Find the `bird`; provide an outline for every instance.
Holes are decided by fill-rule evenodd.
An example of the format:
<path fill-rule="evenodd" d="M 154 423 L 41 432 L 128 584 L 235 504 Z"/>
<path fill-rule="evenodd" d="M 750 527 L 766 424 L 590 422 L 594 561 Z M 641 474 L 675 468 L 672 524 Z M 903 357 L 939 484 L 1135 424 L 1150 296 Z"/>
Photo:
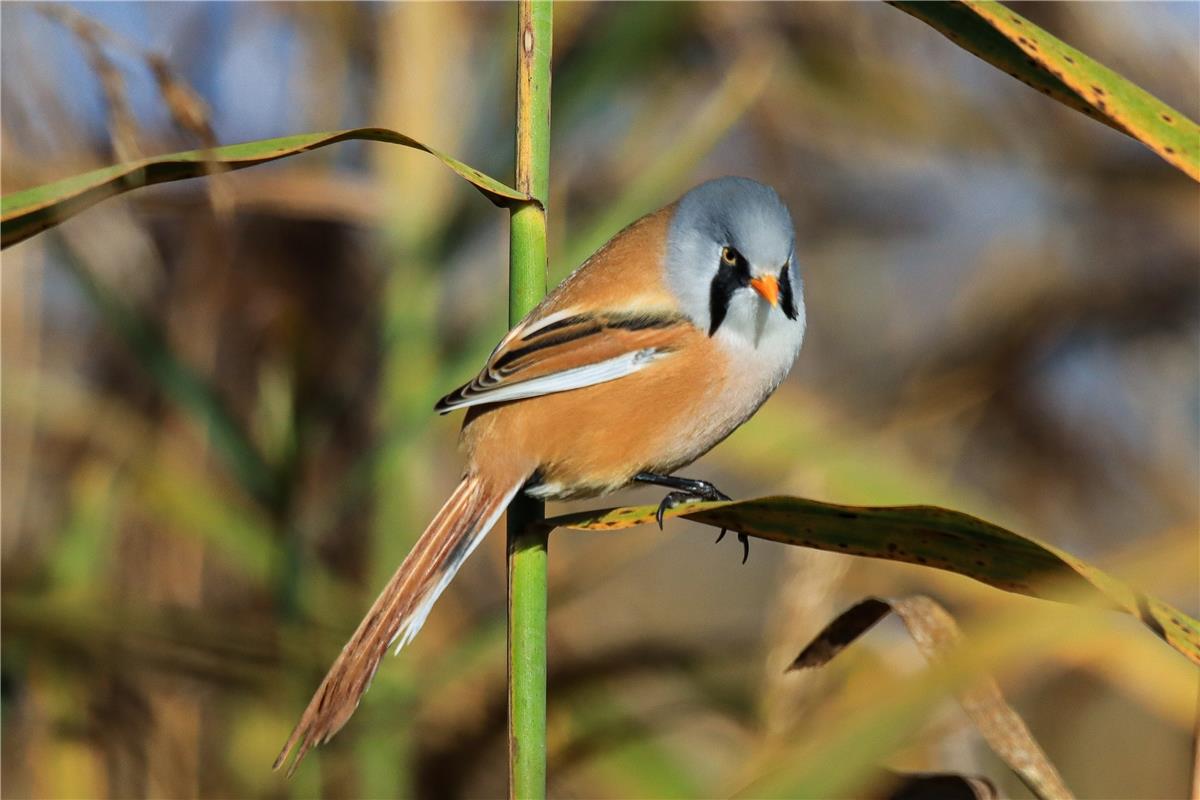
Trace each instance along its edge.
<path fill-rule="evenodd" d="M 389 648 L 399 651 L 417 635 L 436 601 L 518 492 L 540 499 L 569 500 L 601 496 L 639 482 L 672 489 L 659 506 L 659 526 L 664 509 L 689 500 L 730 499 L 708 482 L 673 475 L 722 441 L 758 409 L 787 376 L 800 351 L 806 325 L 802 277 L 796 261 L 794 225 L 789 210 L 773 188 L 745 177 L 722 177 L 699 184 L 672 203 L 631 223 L 605 243 L 503 337 L 475 378 L 436 402 L 438 414 L 466 410 L 459 443 L 466 462 L 460 481 L 383 590 L 326 675 L 274 763 L 277 770 L 295 750 L 289 775 L 313 746 L 325 743 L 349 720 Z"/>

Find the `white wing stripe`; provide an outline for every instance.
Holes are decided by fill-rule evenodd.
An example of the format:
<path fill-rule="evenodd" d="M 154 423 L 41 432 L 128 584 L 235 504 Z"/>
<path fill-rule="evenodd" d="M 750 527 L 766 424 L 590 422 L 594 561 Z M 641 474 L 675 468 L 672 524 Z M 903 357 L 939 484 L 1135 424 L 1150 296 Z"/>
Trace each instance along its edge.
<path fill-rule="evenodd" d="M 580 312 L 573 308 L 568 308 L 548 315 L 540 319 L 531 321 L 527 326 L 515 329 L 512 333 L 519 334 L 523 337 L 527 337 L 548 326 L 560 321 L 574 316 L 578 316 Z"/>
<path fill-rule="evenodd" d="M 639 371 L 656 360 L 670 354 L 671 350 L 662 348 L 644 348 L 593 364 L 569 369 L 475 394 L 447 404 L 441 412 L 483 404 L 490 404 L 528 398 L 586 387 L 614 380 Z"/>
<path fill-rule="evenodd" d="M 507 333 L 492 351 L 491 356 L 493 357 L 512 341 L 517 338 L 529 336 L 545 327 L 561 320 L 579 314 L 573 309 L 567 309 L 550 314 L 543 318 L 532 320 L 523 325 L 519 324 Z"/>

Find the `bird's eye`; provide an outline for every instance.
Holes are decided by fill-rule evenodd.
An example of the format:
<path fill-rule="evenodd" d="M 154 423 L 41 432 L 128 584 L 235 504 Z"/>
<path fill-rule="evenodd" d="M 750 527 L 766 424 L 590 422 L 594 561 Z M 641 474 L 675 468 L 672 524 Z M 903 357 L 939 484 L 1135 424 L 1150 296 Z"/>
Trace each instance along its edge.
<path fill-rule="evenodd" d="M 722 248 L 721 255 L 721 259 L 724 264 L 732 266 L 737 264 L 739 257 L 739 253 L 734 248 L 726 246 Z"/>

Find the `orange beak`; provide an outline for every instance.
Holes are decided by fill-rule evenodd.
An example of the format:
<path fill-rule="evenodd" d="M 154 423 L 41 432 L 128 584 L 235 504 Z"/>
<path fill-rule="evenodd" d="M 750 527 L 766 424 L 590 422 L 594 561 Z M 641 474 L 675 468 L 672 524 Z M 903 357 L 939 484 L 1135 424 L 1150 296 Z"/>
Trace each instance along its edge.
<path fill-rule="evenodd" d="M 768 274 L 761 277 L 754 278 L 750 280 L 750 286 L 768 302 L 773 307 L 778 306 L 779 290 L 778 279 L 773 275 Z"/>

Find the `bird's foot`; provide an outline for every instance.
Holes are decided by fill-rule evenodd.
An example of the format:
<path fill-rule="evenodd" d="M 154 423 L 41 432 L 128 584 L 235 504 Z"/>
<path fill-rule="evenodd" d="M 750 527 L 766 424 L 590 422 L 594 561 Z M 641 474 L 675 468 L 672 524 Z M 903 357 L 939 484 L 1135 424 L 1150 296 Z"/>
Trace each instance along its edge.
<path fill-rule="evenodd" d="M 684 489 L 669 492 L 660 503 L 656 511 L 655 519 L 662 530 L 664 513 L 669 510 L 686 503 L 700 501 L 727 501 L 731 498 L 718 490 L 709 482 L 687 479 L 678 479 L 682 482 L 686 481 L 691 485 Z"/>
<path fill-rule="evenodd" d="M 710 482 L 702 480 L 660 475 L 649 473 L 641 473 L 634 480 L 666 486 L 675 490 L 665 496 L 656 510 L 655 518 L 661 530 L 665 512 L 682 504 L 695 501 L 727 501 L 732 499 L 719 490 Z M 740 532 L 736 535 L 743 546 L 743 564 L 747 562 L 749 551 L 748 536 Z M 716 541 L 720 542 L 728 530 L 722 528 Z"/>
<path fill-rule="evenodd" d="M 663 529 L 664 516 L 665 512 L 678 506 L 689 502 L 693 502 L 699 499 L 703 499 L 682 491 L 671 491 L 663 498 L 658 507 L 655 514 L 655 518 L 660 529 Z"/>
<path fill-rule="evenodd" d="M 679 488 L 687 495 L 705 501 L 729 501 L 733 499 L 719 490 L 710 482 L 697 479 L 684 479 L 679 479 Z"/>

